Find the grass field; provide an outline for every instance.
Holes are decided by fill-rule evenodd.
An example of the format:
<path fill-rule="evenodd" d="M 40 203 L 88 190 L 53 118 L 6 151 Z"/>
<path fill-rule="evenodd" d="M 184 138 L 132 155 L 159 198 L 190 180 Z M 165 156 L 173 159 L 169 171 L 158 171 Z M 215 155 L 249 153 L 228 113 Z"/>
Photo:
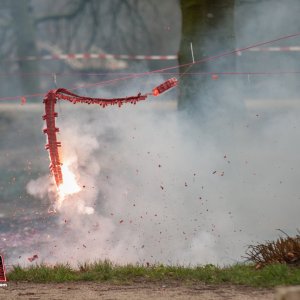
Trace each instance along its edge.
<path fill-rule="evenodd" d="M 107 282 L 119 284 L 128 284 L 133 282 L 179 281 L 187 284 L 196 282 L 200 282 L 212 284 L 224 284 L 224 283 L 257 287 L 272 287 L 280 285 L 293 285 L 300 284 L 300 268 L 292 267 L 282 264 L 270 265 L 256 271 L 253 265 L 235 265 L 221 268 L 213 265 L 208 265 L 192 267 L 154 265 L 145 266 L 139 265 L 131 265 L 121 266 L 115 265 L 108 261 L 103 262 L 87 263 L 80 265 L 78 269 L 74 269 L 67 265 L 57 265 L 53 266 L 37 265 L 26 268 L 22 268 L 19 266 L 14 266 L 7 276 L 10 281 L 24 281 L 40 283 L 55 282 L 86 281 L 90 281 Z"/>

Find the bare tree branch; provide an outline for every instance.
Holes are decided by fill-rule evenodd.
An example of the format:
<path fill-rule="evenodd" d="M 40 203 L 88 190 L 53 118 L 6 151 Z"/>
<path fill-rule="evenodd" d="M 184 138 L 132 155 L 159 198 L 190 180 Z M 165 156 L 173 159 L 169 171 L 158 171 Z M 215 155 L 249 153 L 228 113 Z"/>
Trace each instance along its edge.
<path fill-rule="evenodd" d="M 80 1 L 77 6 L 73 11 L 67 13 L 59 14 L 48 14 L 44 16 L 36 17 L 34 23 L 36 25 L 38 25 L 40 23 L 50 21 L 58 21 L 64 19 L 71 20 L 73 19 L 83 10 L 87 3 L 88 3 L 92 0 L 80 0 Z"/>

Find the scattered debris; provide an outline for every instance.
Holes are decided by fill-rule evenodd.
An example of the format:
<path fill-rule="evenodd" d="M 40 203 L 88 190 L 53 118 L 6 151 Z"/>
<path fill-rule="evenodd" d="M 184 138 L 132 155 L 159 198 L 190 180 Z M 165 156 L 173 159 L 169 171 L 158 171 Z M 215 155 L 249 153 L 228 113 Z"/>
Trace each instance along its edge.
<path fill-rule="evenodd" d="M 26 103 L 26 97 L 22 96 L 24 97 L 21 97 L 21 105 L 25 105 Z"/>
<path fill-rule="evenodd" d="M 33 255 L 33 256 L 28 258 L 29 261 L 32 262 L 37 259 L 38 259 L 38 255 L 37 254 Z"/>

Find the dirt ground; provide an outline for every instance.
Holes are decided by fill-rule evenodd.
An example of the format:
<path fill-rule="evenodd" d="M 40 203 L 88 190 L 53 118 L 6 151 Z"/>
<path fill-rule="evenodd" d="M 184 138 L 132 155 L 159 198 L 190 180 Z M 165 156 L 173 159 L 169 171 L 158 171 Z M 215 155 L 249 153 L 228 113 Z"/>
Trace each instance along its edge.
<path fill-rule="evenodd" d="M 24 283 L 8 282 L 6 288 L 0 287 L 0 300 L 24 299 L 28 300 L 47 299 L 55 300 L 66 299 L 78 300 L 79 299 L 89 300 L 96 299 L 116 300 L 123 299 L 172 299 L 176 300 L 181 299 L 198 299 L 209 300 L 244 299 L 242 300 L 270 299 L 274 299 L 274 290 L 268 289 L 261 289 L 246 287 L 240 287 L 228 285 L 208 285 L 204 284 L 182 285 L 179 283 L 136 283 L 128 285 L 118 285 L 90 282 L 55 284 L 42 284 Z"/>

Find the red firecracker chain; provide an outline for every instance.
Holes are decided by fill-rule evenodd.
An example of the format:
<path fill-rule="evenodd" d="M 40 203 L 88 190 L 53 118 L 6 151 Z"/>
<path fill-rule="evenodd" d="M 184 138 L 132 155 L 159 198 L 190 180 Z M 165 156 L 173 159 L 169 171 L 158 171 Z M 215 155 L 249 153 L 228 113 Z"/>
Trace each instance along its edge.
<path fill-rule="evenodd" d="M 56 133 L 60 130 L 56 127 L 55 118 L 59 115 L 55 111 L 55 105 L 58 99 L 69 101 L 74 104 L 78 103 L 97 104 L 104 108 L 109 105 L 117 105 L 120 107 L 126 103 L 136 104 L 138 102 L 146 99 L 148 95 L 152 95 L 156 96 L 176 86 L 178 82 L 176 78 L 171 78 L 162 84 L 155 88 L 154 88 L 152 93 L 142 95 L 140 92 L 137 96 L 110 99 L 104 98 L 95 98 L 80 96 L 67 90 L 68 89 L 61 88 L 54 90 L 50 90 L 46 95 L 43 102 L 45 105 L 45 113 L 42 119 L 46 121 L 46 127 L 43 131 L 47 136 L 48 143 L 44 147 L 49 151 L 50 163 L 50 170 L 54 177 L 57 188 L 63 183 L 63 178 L 61 168 L 62 163 L 59 154 L 58 147 L 61 147 L 61 142 L 58 141 Z"/>
<path fill-rule="evenodd" d="M 58 142 L 56 134 L 60 130 L 56 127 L 55 118 L 59 115 L 55 111 L 55 105 L 58 99 L 66 100 L 74 104 L 78 103 L 97 104 L 103 107 L 103 108 L 109 105 L 116 105 L 120 106 L 125 103 L 130 103 L 135 104 L 139 101 L 147 99 L 147 95 L 141 95 L 140 93 L 136 96 L 131 97 L 110 99 L 101 98 L 97 98 L 83 97 L 75 94 L 65 89 L 60 88 L 56 90 L 52 90 L 47 93 L 43 101 L 45 105 L 45 114 L 42 119 L 46 121 L 46 128 L 42 131 L 48 135 L 48 142 L 45 147 L 49 152 L 50 160 L 50 170 L 54 177 L 56 185 L 59 187 L 63 182 L 61 167 L 62 163 L 59 156 L 58 147 L 61 147 L 61 142 Z"/>

